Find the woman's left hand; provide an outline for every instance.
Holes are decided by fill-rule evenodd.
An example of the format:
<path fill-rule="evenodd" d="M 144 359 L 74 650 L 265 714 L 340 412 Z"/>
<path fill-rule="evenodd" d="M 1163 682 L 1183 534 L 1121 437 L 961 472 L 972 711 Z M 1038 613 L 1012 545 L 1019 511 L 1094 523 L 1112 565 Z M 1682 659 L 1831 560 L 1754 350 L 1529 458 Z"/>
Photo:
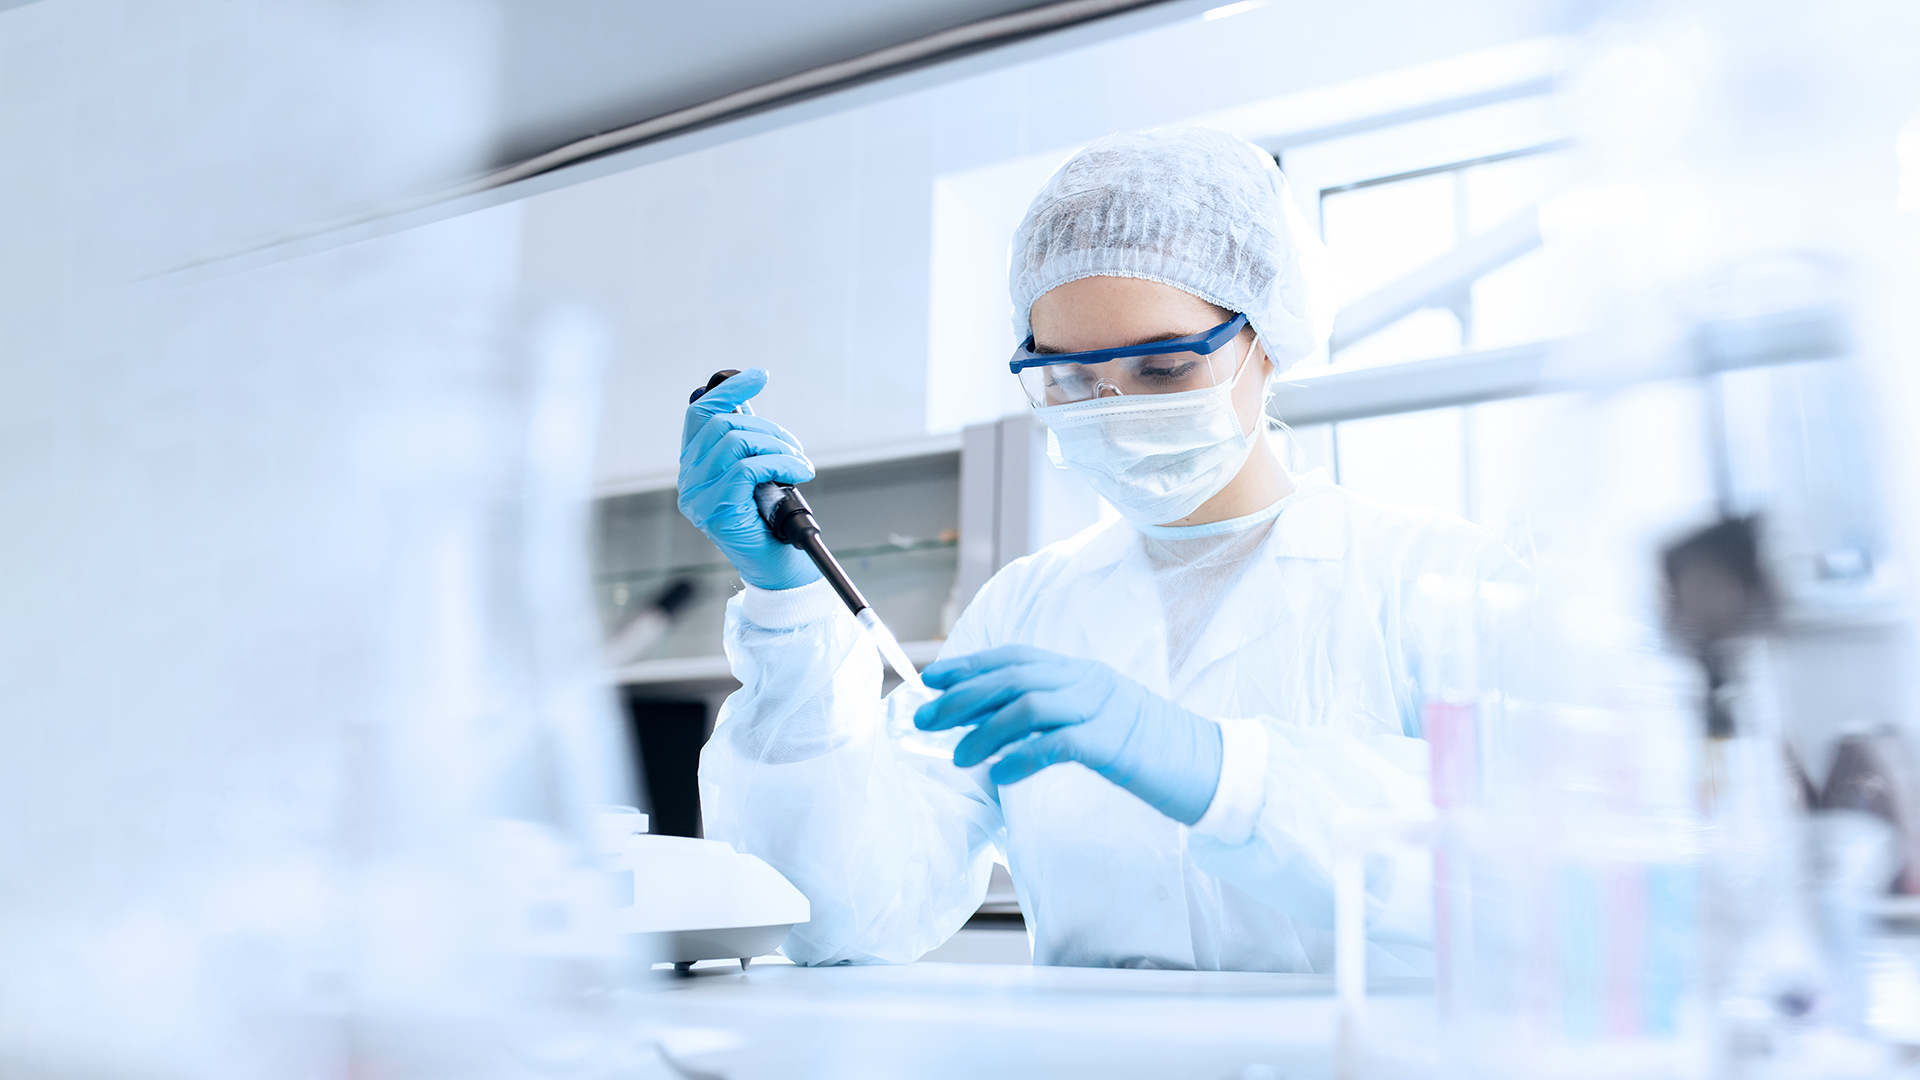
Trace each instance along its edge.
<path fill-rule="evenodd" d="M 915 725 L 925 731 L 975 725 L 955 749 L 954 765 L 964 768 L 981 763 L 1011 743 L 1012 747 L 988 775 L 995 784 L 1011 784 L 1062 761 L 1078 761 L 1178 821 L 1191 825 L 1203 816 L 1218 785 L 1222 758 L 1220 726 L 1164 699 L 1098 661 L 1075 659 L 1030 646 L 1014 645 L 937 661 L 922 673 L 925 683 L 946 693 L 916 711 Z"/>

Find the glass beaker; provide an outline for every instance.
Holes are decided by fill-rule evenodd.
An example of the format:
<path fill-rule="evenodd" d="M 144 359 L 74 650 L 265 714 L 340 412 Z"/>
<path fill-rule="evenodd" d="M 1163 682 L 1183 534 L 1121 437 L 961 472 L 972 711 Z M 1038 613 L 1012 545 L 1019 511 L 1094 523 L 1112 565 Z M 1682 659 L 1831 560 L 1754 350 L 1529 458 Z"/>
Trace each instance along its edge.
<path fill-rule="evenodd" d="M 904 749 L 919 755 L 944 760 L 951 764 L 954 750 L 971 728 L 964 727 L 926 732 L 916 727 L 913 720 L 914 714 L 921 706 L 938 698 L 942 692 L 917 682 L 900 684 L 884 701 L 886 730 L 889 737 Z"/>

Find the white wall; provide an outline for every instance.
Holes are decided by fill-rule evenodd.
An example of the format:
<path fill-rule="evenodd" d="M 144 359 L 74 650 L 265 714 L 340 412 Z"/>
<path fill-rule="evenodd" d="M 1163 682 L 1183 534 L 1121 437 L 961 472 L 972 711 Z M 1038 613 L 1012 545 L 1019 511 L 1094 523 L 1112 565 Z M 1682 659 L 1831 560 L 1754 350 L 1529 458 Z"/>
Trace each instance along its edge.
<path fill-rule="evenodd" d="M 714 369 L 761 364 L 775 373 L 761 410 L 791 428 L 816 457 L 863 452 L 951 431 L 1022 406 L 1003 365 L 1012 344 L 1004 298 L 1005 248 L 1021 211 L 1050 168 L 1084 142 L 1111 131 L 1212 116 L 1257 137 L 1276 114 L 1258 109 L 1221 119 L 1223 110 L 1514 41 L 1558 28 L 1552 17 L 1523 2 L 1488 4 L 1468 12 L 1417 4 L 1321 5 L 1293 1 L 1210 22 L 1195 20 L 974 77 L 533 198 L 528 209 L 530 287 L 590 296 L 619 327 L 597 478 L 605 491 L 670 484 L 686 393 Z M 697 349 L 660 343 L 717 334 L 721 344 Z"/>
<path fill-rule="evenodd" d="M 898 442 L 920 435 L 927 272 L 927 142 L 901 107 L 888 105 L 836 115 L 529 200 L 526 280 L 530 293 L 584 296 L 604 313 L 615 330 L 617 358 L 607 381 L 599 474 L 603 484 L 671 476 L 687 394 L 720 368 L 768 367 L 775 377 L 756 409 L 789 424 L 812 451 Z"/>
<path fill-rule="evenodd" d="M 1017 382 L 1001 364 L 1016 344 L 1011 326 L 1013 311 L 1008 291 L 1009 243 L 1035 193 L 1072 152 L 1057 150 L 936 177 L 933 186 L 933 232 L 930 256 L 932 281 L 927 334 L 927 387 L 925 422 L 927 433 L 945 433 L 1026 408 L 1027 402 Z"/>

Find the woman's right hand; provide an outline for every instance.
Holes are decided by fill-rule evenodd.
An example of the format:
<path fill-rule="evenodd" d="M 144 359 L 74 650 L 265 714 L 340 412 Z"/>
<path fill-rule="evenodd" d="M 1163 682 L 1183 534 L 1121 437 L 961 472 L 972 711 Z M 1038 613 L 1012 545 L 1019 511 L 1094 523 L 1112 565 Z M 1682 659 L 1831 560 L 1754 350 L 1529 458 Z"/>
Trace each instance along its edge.
<path fill-rule="evenodd" d="M 820 571 L 803 551 L 776 541 L 756 509 L 753 490 L 763 482 L 803 483 L 816 475 L 796 438 L 771 420 L 735 410 L 760 392 L 768 383 L 768 372 L 755 367 L 732 376 L 687 406 L 679 468 L 678 508 L 691 523 L 716 544 L 748 584 L 773 591 L 798 587 L 820 579 Z"/>

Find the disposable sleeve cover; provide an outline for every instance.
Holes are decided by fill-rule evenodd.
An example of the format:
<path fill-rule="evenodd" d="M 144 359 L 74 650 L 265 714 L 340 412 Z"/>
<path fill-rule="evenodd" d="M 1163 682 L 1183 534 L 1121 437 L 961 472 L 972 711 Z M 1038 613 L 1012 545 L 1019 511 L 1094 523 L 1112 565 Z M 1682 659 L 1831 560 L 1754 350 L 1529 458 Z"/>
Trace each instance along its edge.
<path fill-rule="evenodd" d="M 729 603 L 723 639 L 733 673 L 743 685 L 723 705 L 700 762 L 700 787 L 706 835 L 766 860 L 807 896 L 813 918 L 790 933 L 781 950 L 797 964 L 911 962 L 952 935 L 979 906 L 1004 828 L 997 803 L 978 773 L 901 750 L 884 733 L 880 661 L 875 647 L 823 581 L 773 594 L 750 589 Z"/>
<path fill-rule="evenodd" d="M 1256 816 L 1264 801 L 1268 742 L 1264 728 L 1258 720 L 1219 720 L 1222 739 L 1222 767 L 1214 795 L 1203 815 L 1191 828 L 1195 834 L 1210 836 L 1231 846 L 1244 842 L 1251 834 Z"/>

